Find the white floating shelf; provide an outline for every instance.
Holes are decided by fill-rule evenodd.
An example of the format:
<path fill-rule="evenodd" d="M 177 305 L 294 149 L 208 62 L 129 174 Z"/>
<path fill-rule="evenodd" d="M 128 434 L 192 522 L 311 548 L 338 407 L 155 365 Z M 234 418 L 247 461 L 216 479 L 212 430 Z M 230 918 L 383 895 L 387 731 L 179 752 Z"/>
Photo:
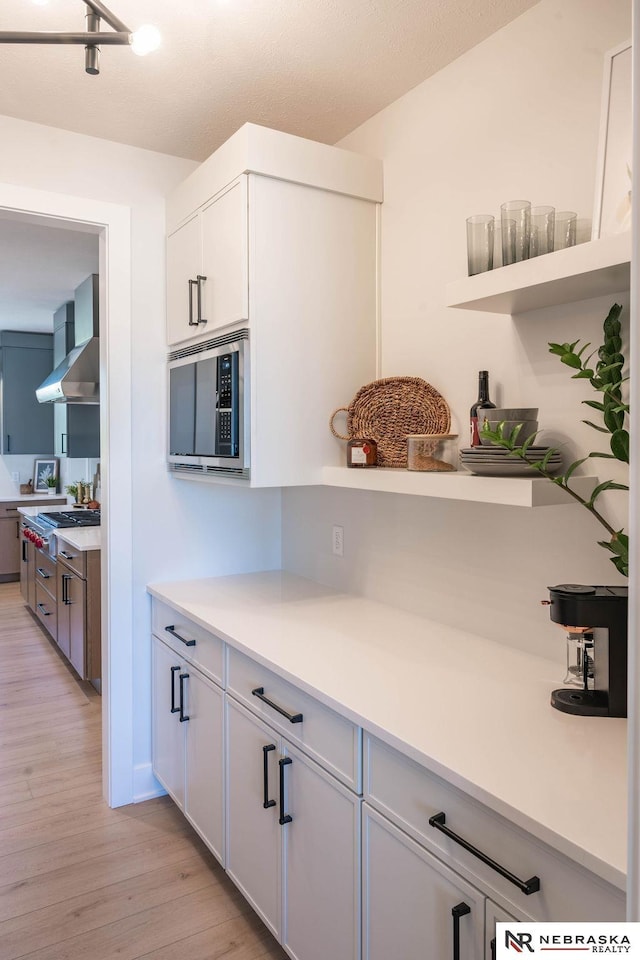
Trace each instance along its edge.
<path fill-rule="evenodd" d="M 341 467 L 324 467 L 322 476 L 324 485 L 380 492 L 526 507 L 536 507 L 576 503 L 568 494 L 556 485 L 541 477 L 495 477 L 477 476 L 461 471 L 442 473 L 414 472 L 403 469 L 383 468 L 364 469 Z M 594 476 L 572 478 L 571 486 L 578 493 L 583 496 L 591 491 L 598 481 Z"/>
<path fill-rule="evenodd" d="M 592 241 L 449 283 L 446 292 L 446 306 L 512 315 L 541 308 L 615 293 L 630 288 L 631 237 L 630 232 Z"/>

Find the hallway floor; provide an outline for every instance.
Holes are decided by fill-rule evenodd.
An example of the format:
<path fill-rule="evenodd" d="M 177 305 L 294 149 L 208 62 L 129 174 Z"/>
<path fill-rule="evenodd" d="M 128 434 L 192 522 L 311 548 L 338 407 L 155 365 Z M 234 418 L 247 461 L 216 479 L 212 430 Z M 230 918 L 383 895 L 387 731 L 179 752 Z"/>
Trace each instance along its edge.
<path fill-rule="evenodd" d="M 100 748 L 101 699 L 88 683 L 80 681 L 23 603 L 18 583 L 0 584 L 0 960 L 216 960 L 281 960 L 285 955 L 172 802 L 166 797 L 112 810 L 102 801 Z"/>

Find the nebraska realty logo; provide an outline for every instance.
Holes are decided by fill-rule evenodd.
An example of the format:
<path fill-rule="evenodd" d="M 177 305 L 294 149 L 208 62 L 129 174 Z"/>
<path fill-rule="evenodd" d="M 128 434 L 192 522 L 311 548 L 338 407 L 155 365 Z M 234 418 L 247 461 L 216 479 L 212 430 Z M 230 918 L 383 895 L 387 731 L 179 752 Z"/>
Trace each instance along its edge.
<path fill-rule="evenodd" d="M 568 953 L 621 955 L 640 959 L 640 923 L 512 923 L 496 923 L 496 960 L 513 959 L 519 954 L 525 957 L 544 954 L 550 960 L 555 957 L 567 958 Z"/>

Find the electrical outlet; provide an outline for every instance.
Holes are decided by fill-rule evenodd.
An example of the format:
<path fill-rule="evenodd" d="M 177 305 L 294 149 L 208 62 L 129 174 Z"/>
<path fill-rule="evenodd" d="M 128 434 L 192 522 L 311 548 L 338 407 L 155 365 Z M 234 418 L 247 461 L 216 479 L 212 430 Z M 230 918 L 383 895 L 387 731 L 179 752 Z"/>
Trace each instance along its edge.
<path fill-rule="evenodd" d="M 333 525 L 332 532 L 332 551 L 335 556 L 343 557 L 344 543 L 344 531 L 342 526 L 338 525 Z"/>
<path fill-rule="evenodd" d="M 20 483 L 20 473 L 17 471 L 11 473 L 11 480 L 16 483 Z"/>

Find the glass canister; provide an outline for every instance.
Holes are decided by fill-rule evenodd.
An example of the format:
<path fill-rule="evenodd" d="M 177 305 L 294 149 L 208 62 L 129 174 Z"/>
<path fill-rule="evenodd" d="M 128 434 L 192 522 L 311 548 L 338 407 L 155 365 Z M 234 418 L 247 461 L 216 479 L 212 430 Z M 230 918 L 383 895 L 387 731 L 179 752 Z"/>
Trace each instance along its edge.
<path fill-rule="evenodd" d="M 407 469 L 413 471 L 434 472 L 457 471 L 457 434 L 422 434 L 422 435 L 407 435 Z"/>
<path fill-rule="evenodd" d="M 359 468 L 374 467 L 377 465 L 377 445 L 375 440 L 364 438 L 350 439 L 347 446 L 347 466 Z"/>
<path fill-rule="evenodd" d="M 594 666 L 594 638 L 591 628 L 567 628 L 566 652 L 567 656 L 567 672 L 563 682 L 568 685 L 575 686 L 586 691 L 595 689 Z"/>

